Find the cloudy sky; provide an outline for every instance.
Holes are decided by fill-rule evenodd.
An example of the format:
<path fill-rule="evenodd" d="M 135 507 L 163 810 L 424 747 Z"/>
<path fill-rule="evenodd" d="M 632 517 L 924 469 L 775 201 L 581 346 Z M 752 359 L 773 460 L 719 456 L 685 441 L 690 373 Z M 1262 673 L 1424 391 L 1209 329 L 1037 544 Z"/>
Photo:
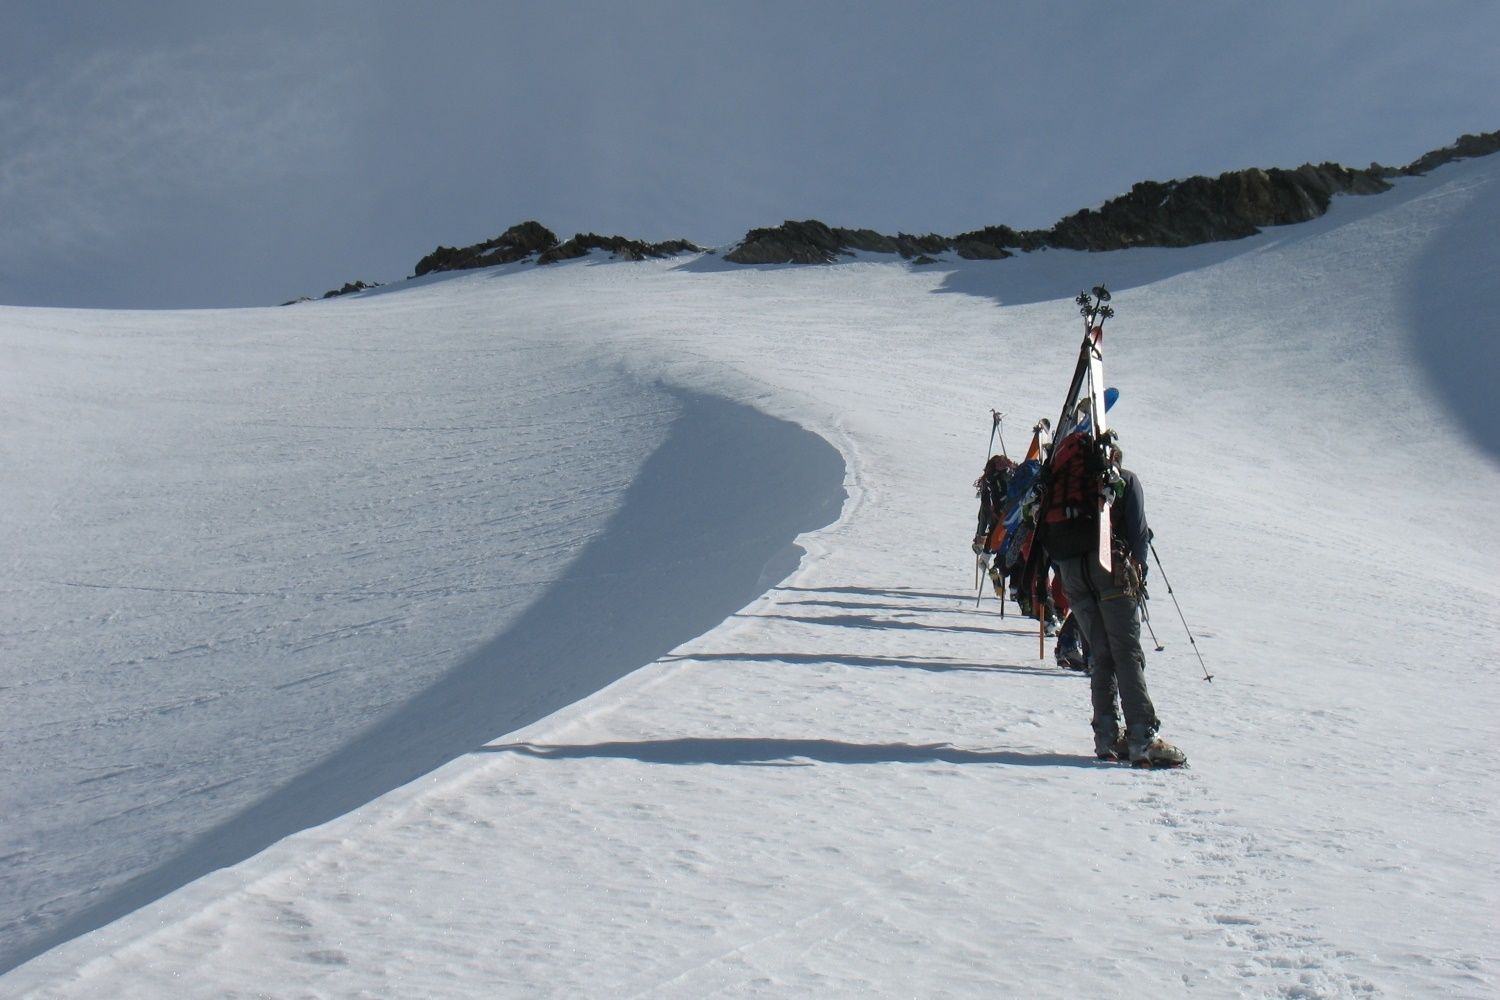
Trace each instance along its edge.
<path fill-rule="evenodd" d="M 841 226 L 951 234 L 989 224 L 1040 227 L 1127 190 L 1134 181 L 1315 161 L 1403 164 L 1466 133 L 1500 129 L 1500 4 L 1490 0 L 1362 0 L 1358 3 L 1010 0 L 897 2 L 612 0 L 608 2 L 236 2 L 157 0 L 150 4 L 7 0 L 0 46 L 0 304 L 145 307 L 269 305 L 357 280 L 398 281 L 434 246 L 475 243 L 533 217 L 564 237 L 583 231 L 724 245 L 750 228 L 810 217 Z"/>

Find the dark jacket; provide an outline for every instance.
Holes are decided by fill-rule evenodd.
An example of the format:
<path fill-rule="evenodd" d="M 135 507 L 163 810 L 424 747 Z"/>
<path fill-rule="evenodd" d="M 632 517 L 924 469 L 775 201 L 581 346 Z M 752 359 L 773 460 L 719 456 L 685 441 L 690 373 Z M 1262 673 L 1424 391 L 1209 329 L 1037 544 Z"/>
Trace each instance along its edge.
<path fill-rule="evenodd" d="M 1125 492 L 1111 507 L 1111 526 L 1114 537 L 1123 543 L 1134 560 L 1143 567 L 1147 564 L 1151 535 L 1145 513 L 1144 491 L 1138 477 L 1132 471 L 1121 468 L 1120 472 L 1125 484 Z"/>
<path fill-rule="evenodd" d="M 978 495 L 980 500 L 976 533 L 987 537 L 1002 518 L 1011 471 L 1004 468 L 987 469 L 977 484 Z"/>

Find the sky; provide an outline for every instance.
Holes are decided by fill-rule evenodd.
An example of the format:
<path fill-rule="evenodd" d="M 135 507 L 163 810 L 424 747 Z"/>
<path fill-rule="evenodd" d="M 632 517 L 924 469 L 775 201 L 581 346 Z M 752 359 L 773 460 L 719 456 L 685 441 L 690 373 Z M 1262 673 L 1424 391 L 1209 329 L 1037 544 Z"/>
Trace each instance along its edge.
<path fill-rule="evenodd" d="M 751 228 L 811 217 L 839 226 L 946 235 L 995 224 L 1037 228 L 1126 191 L 1134 182 L 1312 162 L 1404 164 L 1467 133 L 1500 129 L 1500 71 L 1493 56 L 1500 6 L 1487 0 L 1320 5 L 1288 0 L 1255 3 L 784 2 L 326 3 L 0 3 L 7 29 L 0 41 L 0 304 L 161 309 L 269 305 L 358 281 L 396 282 L 437 245 L 471 245 L 533 218 L 565 238 L 580 231 L 726 246 Z"/>

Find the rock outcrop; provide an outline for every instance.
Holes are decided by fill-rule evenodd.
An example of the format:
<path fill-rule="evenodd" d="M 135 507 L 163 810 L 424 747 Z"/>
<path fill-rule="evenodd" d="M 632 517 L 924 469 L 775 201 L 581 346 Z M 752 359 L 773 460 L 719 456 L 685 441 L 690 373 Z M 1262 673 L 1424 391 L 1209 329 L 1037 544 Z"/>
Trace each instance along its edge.
<path fill-rule="evenodd" d="M 496 238 L 464 248 L 440 246 L 418 262 L 414 270 L 414 277 L 436 272 L 479 268 L 518 262 L 557 246 L 557 237 L 545 227 L 534 221 L 528 221 L 511 227 Z"/>
<path fill-rule="evenodd" d="M 340 288 L 331 290 L 322 294 L 321 299 L 329 299 L 369 289 L 380 287 L 381 283 L 367 283 L 361 280 L 346 283 Z M 283 307 L 313 301 L 312 297 L 304 295 L 289 301 L 281 303 Z"/>
<path fill-rule="evenodd" d="M 481 268 L 533 259 L 540 264 L 581 257 L 593 250 L 607 250 L 618 259 L 635 261 L 703 251 L 686 240 L 649 243 L 618 236 L 606 237 L 591 233 L 577 235 L 565 242 L 560 242 L 553 232 L 535 221 L 528 221 L 511 227 L 494 239 L 464 248 L 439 247 L 418 262 L 413 276 L 437 272 Z"/>
<path fill-rule="evenodd" d="M 1417 160 L 1398 171 L 1402 175 L 1422 175 L 1437 167 L 1456 160 L 1490 155 L 1500 150 L 1500 131 L 1475 135 L 1467 134 L 1460 137 L 1453 145 L 1425 154 Z"/>
<path fill-rule="evenodd" d="M 1123 195 L 1060 220 L 1049 229 L 1020 231 L 999 224 L 953 236 L 899 234 L 890 237 L 872 230 L 835 228 L 816 220 L 788 221 L 777 227 L 753 229 L 722 256 L 728 262 L 747 265 L 826 264 L 863 252 L 898 255 L 916 265 L 936 264 L 944 253 L 975 260 L 997 260 L 1048 248 L 1101 251 L 1140 247 L 1184 247 L 1251 236 L 1268 227 L 1304 222 L 1325 214 L 1335 194 L 1367 195 L 1389 190 L 1393 178 L 1421 175 L 1452 161 L 1500 153 L 1500 131 L 1462 136 L 1452 145 L 1426 154 L 1403 168 L 1372 165 L 1359 170 L 1331 163 L 1307 164 L 1293 170 L 1254 168 L 1180 180 L 1139 182 Z M 479 268 L 531 260 L 541 265 L 581 257 L 604 250 L 617 259 L 636 261 L 705 251 L 685 239 L 655 243 L 583 232 L 564 242 L 539 222 L 529 221 L 513 226 L 494 239 L 463 248 L 440 246 L 417 263 L 413 275 Z M 328 298 L 378 286 L 356 281 L 322 296 Z"/>
<path fill-rule="evenodd" d="M 1267 227 L 1305 222 L 1323 215 L 1336 194 L 1367 195 L 1389 190 L 1393 177 L 1421 174 L 1453 160 L 1500 152 L 1500 132 L 1462 136 L 1454 145 L 1428 154 L 1406 167 L 1354 169 L 1331 163 L 1304 165 L 1294 170 L 1255 168 L 1228 172 L 1212 178 L 1199 176 L 1164 182 L 1146 181 L 1095 209 L 1083 209 L 1045 230 L 1016 231 L 1006 226 L 993 226 L 956 236 L 884 236 L 873 231 L 833 228 L 815 220 L 783 223 L 780 227 L 753 229 L 723 256 L 727 262 L 756 265 L 829 263 L 859 251 L 894 253 L 924 263 L 934 262 L 938 253 L 950 252 L 967 259 L 999 259 L 1045 248 L 1104 251 L 1146 246 L 1181 247 L 1248 237 Z"/>
<path fill-rule="evenodd" d="M 1305 165 L 1296 170 L 1252 169 L 1224 173 L 1215 178 L 1193 177 L 1182 181 L 1137 183 L 1129 193 L 1105 203 L 1097 210 L 1083 210 L 1058 222 L 1043 237 L 1046 247 L 1092 251 L 1121 249 L 1134 246 L 1182 247 L 1248 237 L 1265 227 L 1305 222 L 1325 213 L 1335 193 L 1370 194 L 1386 190 L 1391 186 L 1376 170 L 1352 170 L 1332 163 L 1317 166 Z"/>
<path fill-rule="evenodd" d="M 815 219 L 800 222 L 788 221 L 777 227 L 751 230 L 735 248 L 724 256 L 725 260 L 739 264 L 828 263 L 858 251 L 897 253 L 908 259 L 924 254 L 938 253 L 951 249 L 951 241 L 936 235 L 917 237 L 904 234 L 885 236 L 869 229 L 853 230 L 831 228 Z"/>
<path fill-rule="evenodd" d="M 356 292 L 379 287 L 381 283 L 367 283 L 361 280 L 344 284 L 341 288 L 328 291 L 321 297 L 324 299 L 329 299 Z"/>
<path fill-rule="evenodd" d="M 578 235 L 541 253 L 536 262 L 542 264 L 582 257 L 594 250 L 609 251 L 615 259 L 639 261 L 651 258 L 661 258 L 686 253 L 701 253 L 703 249 L 685 240 L 676 240 L 657 243 L 648 243 L 619 236 L 606 237 L 591 233 Z"/>
<path fill-rule="evenodd" d="M 1263 227 L 1307 221 L 1324 213 L 1335 193 L 1370 194 L 1391 187 L 1377 170 L 1353 170 L 1330 163 L 1291 171 L 1254 169 L 1225 173 L 1216 178 L 1195 177 L 1180 181 L 1138 183 L 1127 193 L 1095 209 L 1085 209 L 1042 231 L 1018 231 L 998 225 L 955 236 L 884 236 L 873 231 L 832 228 L 815 220 L 788 222 L 777 228 L 752 229 L 723 259 L 742 264 L 828 263 L 858 251 L 899 254 L 906 259 L 949 252 L 966 259 L 996 260 L 1043 248 L 1101 251 L 1138 246 L 1182 247 L 1255 235 Z"/>

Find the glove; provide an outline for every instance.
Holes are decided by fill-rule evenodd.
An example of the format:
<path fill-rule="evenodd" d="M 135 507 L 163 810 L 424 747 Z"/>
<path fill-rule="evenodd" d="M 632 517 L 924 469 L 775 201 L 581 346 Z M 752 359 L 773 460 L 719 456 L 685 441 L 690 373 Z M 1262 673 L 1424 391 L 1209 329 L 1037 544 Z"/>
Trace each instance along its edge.
<path fill-rule="evenodd" d="M 1106 469 L 1104 480 L 1104 489 L 1111 502 L 1123 499 L 1127 491 L 1127 483 L 1115 467 L 1111 466 Z"/>

